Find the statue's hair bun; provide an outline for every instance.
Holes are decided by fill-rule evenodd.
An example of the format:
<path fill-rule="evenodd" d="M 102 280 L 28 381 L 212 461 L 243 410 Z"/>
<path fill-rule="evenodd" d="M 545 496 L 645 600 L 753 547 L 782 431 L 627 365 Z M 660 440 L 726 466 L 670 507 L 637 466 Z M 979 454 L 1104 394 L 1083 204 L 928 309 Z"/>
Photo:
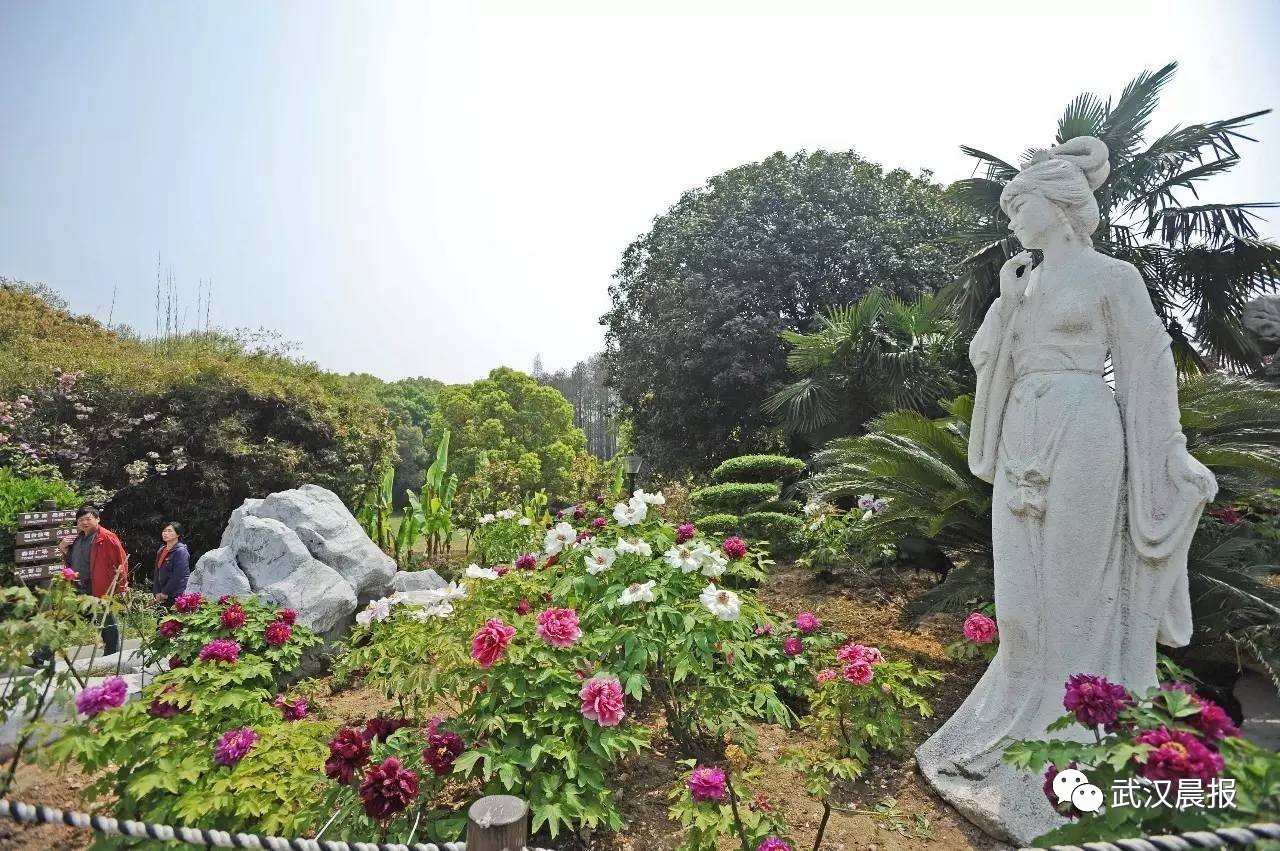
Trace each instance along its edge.
<path fill-rule="evenodd" d="M 1039 149 L 1030 151 L 1022 168 L 1029 168 L 1040 163 L 1056 159 L 1071 163 L 1082 171 L 1088 183 L 1090 190 L 1097 190 L 1106 180 L 1110 171 L 1108 146 L 1101 140 L 1091 136 L 1079 136 L 1047 150 Z"/>

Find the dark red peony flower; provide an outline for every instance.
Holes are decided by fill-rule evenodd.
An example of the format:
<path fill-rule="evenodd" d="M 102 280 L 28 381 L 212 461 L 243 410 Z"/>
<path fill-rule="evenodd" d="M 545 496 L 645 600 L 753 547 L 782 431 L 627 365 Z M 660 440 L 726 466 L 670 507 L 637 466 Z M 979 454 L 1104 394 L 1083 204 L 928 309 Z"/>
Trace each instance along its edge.
<path fill-rule="evenodd" d="M 343 728 L 334 736 L 329 745 L 330 754 L 325 763 L 325 775 L 343 785 L 349 785 L 356 774 L 368 761 L 370 754 L 370 743 L 360 731 L 354 728 Z"/>
<path fill-rule="evenodd" d="M 527 615 L 531 610 L 531 603 L 526 599 L 521 599 L 515 609 L 516 613 L 520 615 Z"/>
<path fill-rule="evenodd" d="M 170 657 L 168 664 L 169 669 L 172 670 L 183 667 L 187 664 L 178 656 L 175 655 Z"/>
<path fill-rule="evenodd" d="M 297 614 L 294 610 L 286 608 L 281 611 L 278 619 L 291 626 L 295 624 L 297 619 Z"/>
<path fill-rule="evenodd" d="M 1081 813 L 1070 801 L 1059 804 L 1057 796 L 1053 788 L 1053 781 L 1060 772 L 1054 764 L 1050 763 L 1047 767 L 1042 788 L 1044 795 L 1054 809 L 1061 815 L 1074 819 L 1081 817 Z M 1077 769 L 1078 765 L 1074 760 L 1068 765 L 1068 769 Z"/>
<path fill-rule="evenodd" d="M 176 619 L 167 619 L 159 624 L 158 629 L 158 634 L 163 638 L 168 639 L 172 638 L 182 631 L 184 624 Z"/>
<path fill-rule="evenodd" d="M 245 613 L 239 604 L 233 604 L 224 609 L 220 615 L 220 623 L 225 629 L 232 630 L 236 630 L 243 626 L 246 620 Z"/>
<path fill-rule="evenodd" d="M 168 694 L 176 690 L 176 685 L 171 684 L 163 689 L 159 695 L 153 699 L 149 707 L 148 712 L 151 716 L 166 719 L 171 718 L 183 710 L 177 705 L 164 700 L 164 695 Z"/>
<path fill-rule="evenodd" d="M 291 636 L 292 627 L 287 623 L 283 621 L 274 621 L 265 629 L 265 639 L 268 644 L 275 646 L 279 646 L 288 642 Z"/>
<path fill-rule="evenodd" d="M 535 568 L 537 563 L 537 559 L 535 555 L 531 553 L 524 553 L 517 557 L 514 563 L 516 568 L 527 570 L 531 570 Z"/>
<path fill-rule="evenodd" d="M 380 764 L 369 769 L 359 787 L 359 791 L 363 807 L 368 816 L 381 821 L 405 810 L 418 795 L 418 778 L 415 773 L 402 767 L 398 759 L 394 757 L 388 757 Z"/>
<path fill-rule="evenodd" d="M 677 527 L 675 541 L 678 544 L 682 544 L 693 538 L 696 534 L 696 526 L 692 523 L 685 522 L 681 524 Z"/>
<path fill-rule="evenodd" d="M 365 738 L 370 741 L 385 741 L 392 734 L 403 727 L 410 726 L 411 722 L 404 718 L 389 718 L 382 716 L 377 716 L 367 720 L 364 731 Z"/>
<path fill-rule="evenodd" d="M 1194 700 L 1200 707 L 1200 713 L 1185 719 L 1189 724 L 1197 729 L 1208 743 L 1213 744 L 1225 738 L 1239 736 L 1240 732 L 1226 712 L 1217 704 L 1207 699 L 1198 697 Z"/>
<path fill-rule="evenodd" d="M 442 731 L 435 729 L 428 735 L 426 748 L 423 752 L 424 759 L 436 775 L 444 775 L 450 772 L 457 757 L 461 755 L 465 749 L 465 745 L 462 739 L 457 733 L 450 731 Z"/>

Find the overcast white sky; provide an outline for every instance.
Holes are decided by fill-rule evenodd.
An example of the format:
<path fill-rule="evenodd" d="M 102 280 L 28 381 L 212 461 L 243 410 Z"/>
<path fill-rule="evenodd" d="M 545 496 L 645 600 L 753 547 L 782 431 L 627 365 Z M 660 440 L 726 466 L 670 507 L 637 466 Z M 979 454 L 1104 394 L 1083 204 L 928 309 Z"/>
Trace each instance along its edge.
<path fill-rule="evenodd" d="M 1057 117 L 1070 97 L 1085 90 L 1116 94 L 1132 75 L 1175 58 L 1181 63 L 1153 129 L 1280 106 L 1280 4 L 1273 2 L 1072 2 L 1069 11 L 1036 11 L 1036 3 L 711 2 L 238 2 L 0 1 L 0 275 L 49 283 L 78 311 L 104 318 L 118 286 L 114 317 L 146 332 L 153 327 L 157 251 L 193 310 L 197 279 L 212 279 L 214 324 L 275 328 L 327 369 L 467 382 L 502 364 L 527 370 L 538 352 L 549 367 L 567 366 L 602 347 L 608 285 L 624 248 L 685 191 L 719 171 L 781 151 L 854 149 L 885 166 L 932 169 L 944 183 L 970 174 L 971 163 L 956 150 L 963 142 L 1012 158 L 1029 146 L 1051 143 Z M 1280 118 L 1262 118 L 1235 174 L 1217 181 L 1212 200 L 1280 200 Z"/>

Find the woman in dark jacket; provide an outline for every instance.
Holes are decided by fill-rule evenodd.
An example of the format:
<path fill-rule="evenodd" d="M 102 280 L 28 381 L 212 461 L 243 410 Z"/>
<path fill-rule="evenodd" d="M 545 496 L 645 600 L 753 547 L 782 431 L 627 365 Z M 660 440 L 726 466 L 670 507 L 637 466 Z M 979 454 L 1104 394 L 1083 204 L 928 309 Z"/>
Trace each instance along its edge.
<path fill-rule="evenodd" d="M 190 558 L 189 552 L 185 544 L 181 542 L 182 528 L 177 522 L 172 522 L 165 526 L 161 533 L 164 544 L 157 552 L 154 584 L 155 602 L 171 607 L 175 597 L 185 592 L 189 574 Z"/>

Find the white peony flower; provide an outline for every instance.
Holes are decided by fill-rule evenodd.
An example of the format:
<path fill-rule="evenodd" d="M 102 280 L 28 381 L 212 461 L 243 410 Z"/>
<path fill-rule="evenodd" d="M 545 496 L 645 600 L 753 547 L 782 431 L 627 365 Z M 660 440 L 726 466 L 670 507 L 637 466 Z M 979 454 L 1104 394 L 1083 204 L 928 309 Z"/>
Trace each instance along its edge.
<path fill-rule="evenodd" d="M 821 508 L 821 504 L 817 502 L 809 502 L 803 506 L 803 513 L 805 517 L 810 517 L 817 513 Z"/>
<path fill-rule="evenodd" d="M 860 509 L 865 511 L 873 508 L 875 497 L 871 494 L 860 495 L 857 501 L 857 507 Z"/>
<path fill-rule="evenodd" d="M 691 573 L 701 568 L 701 561 L 687 545 L 676 545 L 664 554 L 667 563 L 673 568 L 679 569 L 685 573 Z"/>
<path fill-rule="evenodd" d="M 565 522 L 561 522 L 547 532 L 544 541 L 544 551 L 551 556 L 558 553 L 577 540 L 577 532 L 571 524 Z"/>
<path fill-rule="evenodd" d="M 518 522 L 520 526 L 530 526 L 532 522 L 530 518 L 526 517 L 521 517 Z"/>
<path fill-rule="evenodd" d="M 586 562 L 587 566 L 587 572 L 592 575 L 596 575 L 610 568 L 615 560 L 617 554 L 613 549 L 602 547 L 596 547 L 591 550 L 590 555 Z"/>
<path fill-rule="evenodd" d="M 499 519 L 508 520 L 515 518 L 518 513 L 513 509 L 505 509 L 498 512 L 496 515 Z"/>
<path fill-rule="evenodd" d="M 414 609 L 408 616 L 415 620 L 424 623 L 433 617 L 442 618 L 446 618 L 453 613 L 453 607 L 451 603 L 447 602 L 438 602 Z"/>
<path fill-rule="evenodd" d="M 710 551 L 700 562 L 700 570 L 703 575 L 709 577 L 715 577 L 721 575 L 726 571 L 728 564 L 728 558 L 716 551 Z"/>
<path fill-rule="evenodd" d="M 652 549 L 648 543 L 642 539 L 638 538 L 620 538 L 616 545 L 616 549 L 619 554 L 628 553 L 641 555 L 647 558 L 652 556 Z"/>
<path fill-rule="evenodd" d="M 488 568 L 482 568 L 475 564 L 471 564 L 466 568 L 465 577 L 472 579 L 488 579 L 492 580 L 500 577 L 495 570 Z"/>
<path fill-rule="evenodd" d="M 879 514 L 886 510 L 890 501 L 886 498 L 881 497 L 874 500 L 872 504 L 872 509 L 875 514 Z"/>
<path fill-rule="evenodd" d="M 478 520 L 481 525 L 486 525 L 490 523 L 494 522 L 495 518 L 493 514 L 487 513 Z"/>
<path fill-rule="evenodd" d="M 657 505 L 661 506 L 666 504 L 665 496 L 660 491 L 653 494 L 646 493 L 643 489 L 634 491 L 633 498 L 638 499 L 649 505 Z"/>
<path fill-rule="evenodd" d="M 739 617 L 741 604 L 737 594 L 729 590 L 719 589 L 713 584 L 709 584 L 700 595 L 700 600 L 707 609 L 720 620 L 733 621 Z"/>
<path fill-rule="evenodd" d="M 635 583 L 627 587 L 621 594 L 619 598 L 619 603 L 623 605 L 629 605 L 638 602 L 654 602 L 655 600 L 653 589 L 656 583 L 655 580 L 650 580 L 643 583 Z"/>
<path fill-rule="evenodd" d="M 616 504 L 613 512 L 613 516 L 618 525 L 623 526 L 635 525 L 643 521 L 647 514 L 647 504 L 641 499 L 634 497 L 627 502 Z"/>
<path fill-rule="evenodd" d="M 356 615 L 356 622 L 366 627 L 373 621 L 382 621 L 389 617 L 394 601 L 388 597 L 370 601 L 365 609 Z"/>

